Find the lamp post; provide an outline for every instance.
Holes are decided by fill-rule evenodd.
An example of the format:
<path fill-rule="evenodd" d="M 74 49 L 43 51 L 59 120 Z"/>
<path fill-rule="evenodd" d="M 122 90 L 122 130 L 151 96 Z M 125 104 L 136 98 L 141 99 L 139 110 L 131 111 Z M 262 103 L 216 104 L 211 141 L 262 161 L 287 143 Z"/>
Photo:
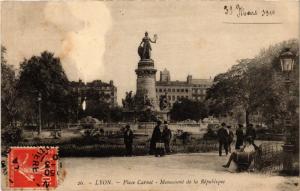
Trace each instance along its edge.
<path fill-rule="evenodd" d="M 293 168 L 293 155 L 295 148 L 291 139 L 291 134 L 288 132 L 290 131 L 292 127 L 291 120 L 291 114 L 288 110 L 288 107 L 287 109 L 287 113 L 284 122 L 285 139 L 285 143 L 283 146 L 284 157 L 283 164 L 283 171 L 286 172 L 290 172 Z M 287 94 L 287 104 L 290 99 L 290 86 L 291 82 L 290 78 L 290 74 L 293 70 L 294 65 L 295 61 L 295 55 L 291 52 L 289 48 L 287 48 L 281 53 L 280 58 L 280 63 L 281 69 L 282 71 L 285 76 L 285 80 L 284 82 L 286 86 Z"/>
<path fill-rule="evenodd" d="M 41 134 L 42 126 L 41 111 L 41 106 L 42 96 L 40 92 L 38 94 L 38 99 L 37 97 L 38 102 L 38 106 L 39 116 L 39 124 L 38 135 L 40 135 Z"/>
<path fill-rule="evenodd" d="M 78 92 L 77 102 L 76 113 L 76 123 L 78 123 L 79 119 L 79 112 L 81 105 L 81 94 L 80 96 Z"/>

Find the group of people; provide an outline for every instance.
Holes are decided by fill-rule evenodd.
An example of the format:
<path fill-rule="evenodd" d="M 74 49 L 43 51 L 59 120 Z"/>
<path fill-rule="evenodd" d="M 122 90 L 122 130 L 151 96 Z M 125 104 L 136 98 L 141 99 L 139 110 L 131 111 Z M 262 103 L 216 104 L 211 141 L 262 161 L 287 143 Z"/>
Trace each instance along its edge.
<path fill-rule="evenodd" d="M 154 129 L 152 135 L 150 142 L 150 149 L 149 154 L 155 154 L 156 157 L 165 155 L 166 152 L 167 154 L 171 152 L 170 147 L 170 143 L 172 136 L 171 130 L 168 128 L 168 124 L 166 120 L 162 126 L 162 121 L 157 121 L 157 124 Z"/>
<path fill-rule="evenodd" d="M 242 164 L 243 164 L 245 169 L 247 169 L 250 165 L 254 157 L 255 152 L 258 150 L 258 146 L 253 142 L 256 138 L 256 132 L 252 124 L 247 125 L 245 133 L 244 134 L 243 125 L 239 124 L 237 129 L 236 130 L 236 136 L 235 151 L 231 153 L 231 145 L 234 139 L 234 134 L 231 129 L 231 126 L 226 126 L 226 124 L 222 122 L 220 129 L 218 130 L 219 148 L 219 156 L 222 156 L 222 151 L 223 147 L 227 156 L 229 151 L 231 154 L 228 161 L 223 167 L 228 168 L 233 160 L 237 165 Z"/>
<path fill-rule="evenodd" d="M 150 149 L 149 154 L 154 154 L 156 157 L 165 155 L 167 152 L 167 154 L 171 152 L 170 147 L 170 143 L 172 136 L 171 130 L 168 128 L 168 124 L 166 120 L 162 126 L 162 121 L 157 121 L 157 123 L 153 131 L 152 136 L 150 142 Z M 133 133 L 133 131 L 131 130 L 129 125 L 126 125 L 124 132 L 124 142 L 126 149 L 126 156 L 132 156 Z"/>
<path fill-rule="evenodd" d="M 224 149 L 226 154 L 231 153 L 227 163 L 222 167 L 228 168 L 233 160 L 237 164 L 244 164 L 245 168 L 249 167 L 254 157 L 254 155 L 258 148 L 254 142 L 256 138 L 256 132 L 252 124 L 247 125 L 246 129 L 244 134 L 243 125 L 239 124 L 234 136 L 231 126 L 228 126 L 223 122 L 217 133 L 219 142 L 219 156 L 222 156 L 222 150 Z M 171 130 L 168 127 L 168 123 L 165 121 L 162 125 L 162 121 L 158 121 L 153 131 L 150 141 L 150 149 L 149 154 L 155 155 L 156 157 L 165 155 L 171 152 L 170 148 L 170 144 L 172 136 Z M 133 132 L 130 128 L 130 126 L 126 125 L 124 133 L 124 141 L 126 148 L 126 156 L 132 156 Z M 236 134 L 235 151 L 231 152 L 231 147 L 234 140 Z"/>
<path fill-rule="evenodd" d="M 219 142 L 219 156 L 222 156 L 222 152 L 223 148 L 225 150 L 225 154 L 228 155 L 228 152 L 231 153 L 231 148 L 234 138 L 234 134 L 232 130 L 231 131 L 231 126 L 228 125 L 228 126 L 224 123 L 222 123 L 221 126 L 217 132 L 217 134 Z M 236 138 L 235 149 L 238 150 L 244 145 L 244 141 L 249 137 L 254 141 L 256 138 L 256 132 L 254 128 L 253 129 L 253 124 L 249 124 L 246 129 L 246 131 L 244 134 L 243 125 L 241 124 L 239 124 L 235 134 L 236 134 Z"/>

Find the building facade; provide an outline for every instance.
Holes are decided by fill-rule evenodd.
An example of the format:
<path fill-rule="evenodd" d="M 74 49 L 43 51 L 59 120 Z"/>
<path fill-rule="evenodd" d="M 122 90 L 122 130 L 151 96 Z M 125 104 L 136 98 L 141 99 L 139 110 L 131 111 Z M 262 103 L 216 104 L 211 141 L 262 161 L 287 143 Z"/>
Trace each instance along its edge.
<path fill-rule="evenodd" d="M 74 93 L 76 93 L 81 101 L 81 103 L 84 99 L 88 101 L 93 99 L 94 100 L 96 99 L 100 101 L 103 101 L 109 104 L 110 107 L 114 107 L 117 106 L 117 89 L 114 85 L 112 79 L 109 83 L 103 82 L 100 80 L 95 80 L 91 82 L 86 83 L 86 84 L 80 80 L 77 82 L 72 81 L 71 83 L 71 87 Z"/>
<path fill-rule="evenodd" d="M 171 81 L 171 79 L 170 72 L 166 69 L 164 69 L 164 70 L 160 72 L 160 80 L 156 82 L 156 93 L 158 100 L 161 96 L 166 95 L 168 100 L 171 105 L 172 106 L 176 101 L 180 99 L 185 98 L 198 101 L 204 101 L 206 94 L 207 89 L 210 88 L 213 83 L 213 79 L 194 79 L 193 80 L 192 75 L 188 75 L 186 81 Z"/>

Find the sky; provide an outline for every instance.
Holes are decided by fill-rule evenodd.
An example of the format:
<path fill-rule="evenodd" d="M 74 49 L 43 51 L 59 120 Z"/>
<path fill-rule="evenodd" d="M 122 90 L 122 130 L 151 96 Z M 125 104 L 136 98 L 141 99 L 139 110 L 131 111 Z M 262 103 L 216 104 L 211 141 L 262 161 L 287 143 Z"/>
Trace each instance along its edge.
<path fill-rule="evenodd" d="M 169 69 L 171 76 L 171 80 L 186 80 L 188 73 L 195 78 L 208 78 L 227 71 L 238 59 L 251 58 L 258 54 L 260 50 L 272 44 L 293 38 L 299 38 L 299 2 L 294 0 L 280 1 L 235 1 L 213 0 L 194 1 L 190 0 L 140 0 L 84 1 L 75 0 L 71 1 L 33 1 L 27 2 L 21 1 L 1 2 L 1 44 L 7 48 L 7 57 L 8 63 L 14 65 L 17 70 L 20 63 L 24 58 L 29 58 L 33 55 L 38 55 L 45 50 L 51 51 L 60 58 L 68 78 L 76 81 L 80 78 L 85 81 L 99 79 L 106 82 L 113 80 L 118 89 L 118 101 L 125 97 L 125 91 L 136 90 L 136 77 L 135 70 L 139 60 L 137 49 L 146 30 L 151 38 L 156 33 L 158 37 L 157 43 L 152 45 L 152 55 L 157 71 L 157 79 L 159 79 L 159 72 L 165 68 Z M 237 5 L 248 11 L 257 10 L 258 15 L 242 16 L 238 17 Z M 224 5 L 233 7 L 233 15 L 225 15 Z M 275 14 L 271 16 L 261 16 L 262 10 L 274 10 Z M 253 23 L 251 24 L 233 24 L 235 23 Z M 259 24 L 261 23 L 276 23 L 274 24 Z"/>

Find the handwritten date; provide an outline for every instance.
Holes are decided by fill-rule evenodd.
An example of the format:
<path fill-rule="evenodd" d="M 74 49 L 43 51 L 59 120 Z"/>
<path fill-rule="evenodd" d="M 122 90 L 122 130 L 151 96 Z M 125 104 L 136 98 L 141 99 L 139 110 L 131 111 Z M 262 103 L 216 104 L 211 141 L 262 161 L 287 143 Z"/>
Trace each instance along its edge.
<path fill-rule="evenodd" d="M 236 17 L 256 16 L 260 16 L 264 17 L 267 16 L 271 16 L 275 15 L 275 10 L 273 9 L 251 9 L 247 8 L 247 9 L 239 4 L 234 5 L 236 6 L 230 5 L 225 5 L 224 8 L 224 14 L 227 15 L 236 15 Z"/>

